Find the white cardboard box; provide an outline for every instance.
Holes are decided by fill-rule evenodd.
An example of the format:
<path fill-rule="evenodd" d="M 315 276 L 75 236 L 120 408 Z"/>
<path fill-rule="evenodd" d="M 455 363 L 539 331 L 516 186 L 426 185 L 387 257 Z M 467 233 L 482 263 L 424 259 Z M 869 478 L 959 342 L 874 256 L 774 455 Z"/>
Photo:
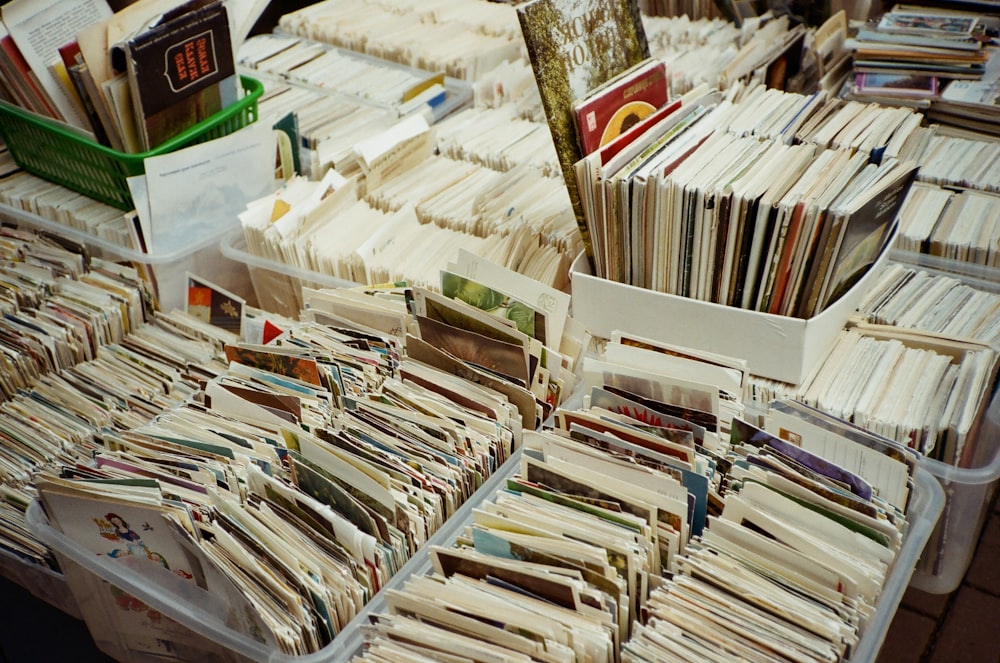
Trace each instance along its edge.
<path fill-rule="evenodd" d="M 851 290 L 820 314 L 808 320 L 752 311 L 649 290 L 593 276 L 588 261 L 581 253 L 571 266 L 570 277 L 572 285 L 572 315 L 597 337 L 610 338 L 612 331 L 616 330 L 696 349 L 700 349 L 746 360 L 751 374 L 800 385 L 827 355 L 838 334 L 857 307 L 863 294 L 887 261 L 889 252 L 884 250 L 876 263 Z"/>

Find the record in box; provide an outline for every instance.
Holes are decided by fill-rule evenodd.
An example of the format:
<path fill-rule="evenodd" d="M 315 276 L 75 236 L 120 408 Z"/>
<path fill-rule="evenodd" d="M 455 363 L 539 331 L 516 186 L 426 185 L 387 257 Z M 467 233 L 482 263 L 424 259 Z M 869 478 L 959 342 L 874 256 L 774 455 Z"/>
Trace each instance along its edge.
<path fill-rule="evenodd" d="M 668 102 L 668 88 L 665 63 L 658 60 L 645 60 L 605 83 L 574 104 L 575 118 L 582 152 L 585 156 L 611 141 L 654 112 Z"/>

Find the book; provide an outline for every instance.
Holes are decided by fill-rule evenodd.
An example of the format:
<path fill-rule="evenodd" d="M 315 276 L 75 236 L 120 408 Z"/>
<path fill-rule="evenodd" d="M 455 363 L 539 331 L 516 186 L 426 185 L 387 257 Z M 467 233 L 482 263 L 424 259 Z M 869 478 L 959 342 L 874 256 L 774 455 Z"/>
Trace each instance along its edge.
<path fill-rule="evenodd" d="M 896 214 L 905 197 L 916 171 L 916 165 L 909 162 L 898 162 L 858 196 L 846 202 L 843 207 L 833 209 L 835 217 L 831 226 L 832 234 L 821 262 L 826 264 L 826 269 L 812 285 L 812 314 L 819 313 L 846 292 L 872 265 L 885 247 L 887 239 L 893 235 Z"/>
<path fill-rule="evenodd" d="M 933 97 L 937 95 L 939 82 L 938 77 L 929 75 L 881 74 L 875 73 L 857 73 L 855 79 L 854 89 L 860 94 L 877 94 L 895 97 Z"/>
<path fill-rule="evenodd" d="M 583 212 L 573 165 L 583 157 L 577 142 L 574 122 L 573 103 L 612 78 L 649 57 L 649 49 L 636 0 L 615 0 L 609 3 L 596 0 L 573 2 L 566 0 L 532 0 L 517 6 L 517 14 L 545 113 L 587 255 L 592 257 L 593 251 Z"/>
<path fill-rule="evenodd" d="M 113 146 L 106 129 L 110 119 L 107 115 L 107 106 L 98 107 L 91 95 L 88 86 L 88 79 L 89 73 L 85 62 L 82 57 L 78 42 L 74 40 L 58 49 L 60 57 L 78 98 L 86 114 L 86 118 L 97 141 L 104 145 Z M 103 104 L 103 98 L 98 101 Z"/>
<path fill-rule="evenodd" d="M 19 104 L 34 112 L 58 119 L 60 116 L 52 100 L 41 86 L 36 76 L 4 24 L 0 21 L 0 70 L 9 82 L 18 99 Z"/>
<path fill-rule="evenodd" d="M 890 11 L 882 16 L 878 22 L 877 29 L 882 32 L 896 33 L 913 36 L 924 36 L 948 39 L 971 39 L 979 26 L 979 18 L 973 15 L 953 13 Z"/>
<path fill-rule="evenodd" d="M 207 3 L 195 0 L 166 13 L 153 26 L 130 37 L 121 45 L 132 96 L 135 121 L 142 149 L 151 149 L 236 102 L 240 94 L 226 8 L 221 1 Z"/>
<path fill-rule="evenodd" d="M 647 60 L 612 79 L 575 104 L 574 110 L 581 148 L 584 155 L 589 154 L 621 135 L 668 102 L 668 86 L 665 63 L 659 60 Z"/>
<path fill-rule="evenodd" d="M 2 18 L 13 41 L 21 52 L 38 86 L 45 94 L 57 113 L 56 117 L 72 125 L 89 131 L 89 123 L 85 116 L 85 111 L 77 98 L 61 60 L 58 49 L 74 39 L 78 31 L 91 24 L 110 16 L 112 12 L 104 0 L 14 0 L 3 5 Z"/>

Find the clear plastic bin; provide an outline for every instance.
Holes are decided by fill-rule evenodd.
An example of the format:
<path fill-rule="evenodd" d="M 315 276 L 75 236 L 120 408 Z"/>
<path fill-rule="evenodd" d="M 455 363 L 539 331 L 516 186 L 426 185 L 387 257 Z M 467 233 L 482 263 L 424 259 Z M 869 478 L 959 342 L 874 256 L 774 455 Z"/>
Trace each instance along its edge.
<path fill-rule="evenodd" d="M 22 587 L 51 606 L 77 619 L 83 618 L 74 596 L 63 574 L 22 558 L 4 549 L 0 549 L 0 576 Z"/>
<path fill-rule="evenodd" d="M 362 651 L 364 640 L 361 629 L 371 614 L 385 611 L 384 593 L 386 589 L 399 588 L 409 577 L 430 572 L 431 568 L 425 545 L 386 585 L 332 643 L 314 654 L 295 657 L 272 651 L 225 626 L 219 618 L 218 601 L 201 590 L 193 592 L 187 582 L 175 588 L 168 582 L 159 584 L 116 560 L 90 554 L 49 525 L 37 500 L 28 508 L 28 524 L 32 531 L 56 553 L 97 645 L 101 650 L 122 661 L 173 660 L 261 661 L 306 663 L 349 660 Z M 924 470 L 919 470 L 909 510 L 910 527 L 878 601 L 876 614 L 864 632 L 851 660 L 868 663 L 875 660 L 914 568 L 942 509 L 944 497 L 940 484 Z M 429 540 L 428 545 L 451 546 L 471 517 L 471 510 L 493 496 L 507 478 L 517 471 L 520 461 L 519 449 Z M 114 600 L 124 591 L 161 615 L 159 627 L 169 637 L 171 651 L 143 651 L 156 641 L 155 632 L 128 634 L 118 627 L 122 612 Z"/>
<path fill-rule="evenodd" d="M 961 280 L 969 286 L 993 292 L 1000 292 L 1000 269 L 973 263 L 959 261 L 923 253 L 918 253 L 894 248 L 890 251 L 889 258 L 891 262 L 902 263 L 934 273 L 944 274 Z"/>
<path fill-rule="evenodd" d="M 350 660 L 364 645 L 360 628 L 372 610 L 384 609 L 383 592 L 399 585 L 408 577 L 429 567 L 429 557 L 418 551 L 330 644 L 312 655 L 292 656 L 270 649 L 225 625 L 220 617 L 227 610 L 219 599 L 151 563 L 136 569 L 121 562 L 127 558 L 114 559 L 93 554 L 50 526 L 39 502 L 33 501 L 27 511 L 28 527 L 40 540 L 51 548 L 64 571 L 66 579 L 98 648 L 119 661 L 134 663 L 149 661 L 205 661 L 220 662 L 253 661 L 277 663 L 314 663 Z M 472 509 L 501 487 L 506 478 L 517 470 L 520 455 L 518 451 L 484 483 L 428 541 L 428 545 L 449 545 L 470 516 Z M 145 630 L 136 629 L 135 613 L 141 610 L 152 616 Z"/>
<path fill-rule="evenodd" d="M 923 591 L 939 594 L 949 593 L 957 589 L 965 575 L 977 546 L 988 509 L 1000 478 L 1000 394 L 995 394 L 983 420 L 975 451 L 966 467 L 958 467 L 930 459 L 924 459 L 922 465 L 941 483 L 945 497 L 943 512 L 911 581 L 911 585 Z"/>
<path fill-rule="evenodd" d="M 962 468 L 926 458 L 923 466 L 942 483 L 945 495 L 945 504 L 941 518 L 914 574 L 911 585 L 926 592 L 940 594 L 950 593 L 959 587 L 975 552 L 991 500 L 1000 480 L 1000 393 L 995 393 L 982 420 L 975 452 Z M 954 278 L 971 287 L 993 293 L 1000 293 L 1000 270 L 993 268 L 922 254 L 893 249 L 889 260 L 934 274 Z"/>
<path fill-rule="evenodd" d="M 46 231 L 86 245 L 94 254 L 112 260 L 126 260 L 149 265 L 153 271 L 161 310 L 169 311 L 175 308 L 183 309 L 186 297 L 186 274 L 191 272 L 245 298 L 252 296 L 245 286 L 247 282 L 247 272 L 242 264 L 223 259 L 219 251 L 219 240 L 239 222 L 234 218 L 231 223 L 220 223 L 215 227 L 206 227 L 194 237 L 188 238 L 188 243 L 181 249 L 148 253 L 131 249 L 15 207 L 0 203 L 0 219 L 9 221 L 26 228 Z"/>
<path fill-rule="evenodd" d="M 290 317 L 297 318 L 303 306 L 302 287 L 325 288 L 356 287 L 357 283 L 288 265 L 251 254 L 247 249 L 246 242 L 241 229 L 224 235 L 220 244 L 220 250 L 222 255 L 232 261 L 244 264 L 248 269 L 259 308 Z"/>

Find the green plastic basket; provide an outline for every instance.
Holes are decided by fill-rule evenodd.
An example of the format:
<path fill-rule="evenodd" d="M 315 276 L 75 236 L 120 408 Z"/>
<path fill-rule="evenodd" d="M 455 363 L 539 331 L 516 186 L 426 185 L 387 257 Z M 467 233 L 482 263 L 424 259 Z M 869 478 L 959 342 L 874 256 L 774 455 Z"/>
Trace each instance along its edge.
<path fill-rule="evenodd" d="M 11 104 L 0 102 L 0 133 L 16 163 L 24 170 L 123 210 L 131 210 L 134 206 L 126 178 L 144 174 L 144 158 L 165 154 L 187 146 L 228 135 L 257 120 L 257 103 L 264 90 L 261 82 L 246 76 L 240 76 L 245 95 L 240 100 L 153 149 L 142 153 L 130 154 L 119 152 L 85 138 L 48 119 Z"/>

